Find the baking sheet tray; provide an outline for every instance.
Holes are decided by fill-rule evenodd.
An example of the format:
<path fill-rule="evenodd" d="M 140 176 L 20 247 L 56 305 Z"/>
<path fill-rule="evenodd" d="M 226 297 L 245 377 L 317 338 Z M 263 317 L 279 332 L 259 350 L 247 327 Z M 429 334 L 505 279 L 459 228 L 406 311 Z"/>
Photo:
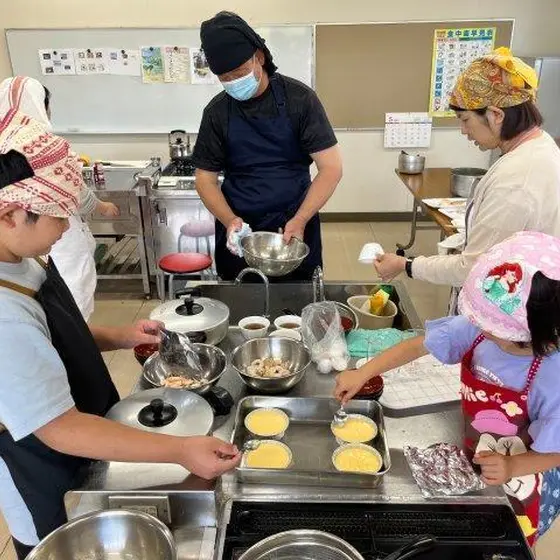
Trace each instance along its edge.
<path fill-rule="evenodd" d="M 341 473 L 335 469 L 332 463 L 332 454 L 338 446 L 330 428 L 335 412 L 339 406 L 338 402 L 329 398 L 300 398 L 257 396 L 249 396 L 239 402 L 231 441 L 240 448 L 247 440 L 255 438 L 244 427 L 244 418 L 251 411 L 260 408 L 280 408 L 290 417 L 290 424 L 282 440 L 291 449 L 293 456 L 293 464 L 286 470 L 270 469 L 253 469 L 239 466 L 236 470 L 238 480 L 245 483 L 305 485 L 309 486 L 328 485 L 342 487 L 364 487 L 371 488 L 377 486 L 391 466 L 391 461 L 385 428 L 382 408 L 376 401 L 352 400 L 345 408 L 346 412 L 362 414 L 372 419 L 378 425 L 379 433 L 372 444 L 380 453 L 383 459 L 382 469 L 376 474 Z"/>

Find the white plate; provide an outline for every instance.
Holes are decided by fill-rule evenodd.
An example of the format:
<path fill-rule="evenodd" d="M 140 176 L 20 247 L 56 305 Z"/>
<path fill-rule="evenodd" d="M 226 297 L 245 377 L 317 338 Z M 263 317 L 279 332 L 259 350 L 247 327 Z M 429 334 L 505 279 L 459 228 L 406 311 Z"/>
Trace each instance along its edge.
<path fill-rule="evenodd" d="M 466 213 L 464 208 L 460 209 L 461 208 L 442 208 L 438 209 L 440 213 L 448 217 L 453 220 L 457 219 L 461 219 L 464 220 Z"/>
<path fill-rule="evenodd" d="M 467 198 L 433 198 L 423 199 L 422 202 L 428 206 L 438 209 L 441 208 L 458 208 L 466 206 L 467 202 Z"/>

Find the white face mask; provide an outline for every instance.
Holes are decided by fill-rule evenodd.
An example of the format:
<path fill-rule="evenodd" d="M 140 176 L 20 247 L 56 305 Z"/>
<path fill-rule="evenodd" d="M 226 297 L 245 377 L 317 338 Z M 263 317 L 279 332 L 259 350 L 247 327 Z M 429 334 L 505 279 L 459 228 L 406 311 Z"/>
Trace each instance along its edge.
<path fill-rule="evenodd" d="M 258 81 L 254 74 L 255 66 L 255 59 L 253 56 L 253 69 L 246 75 L 228 82 L 221 82 L 227 94 L 239 101 L 245 101 L 252 98 L 257 91 L 260 85 L 260 78 Z"/>

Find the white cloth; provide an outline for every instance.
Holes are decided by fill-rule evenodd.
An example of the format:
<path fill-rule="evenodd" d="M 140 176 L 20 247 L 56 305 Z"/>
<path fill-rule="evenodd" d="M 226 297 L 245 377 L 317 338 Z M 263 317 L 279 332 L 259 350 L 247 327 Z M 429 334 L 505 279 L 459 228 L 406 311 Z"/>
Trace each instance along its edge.
<path fill-rule="evenodd" d="M 17 76 L 11 78 L 7 78 L 0 83 L 0 117 L 4 115 L 11 109 L 16 109 L 40 122 L 47 130 L 52 131 L 52 126 L 46 111 L 45 102 L 46 93 L 44 86 L 34 78 Z"/>
<path fill-rule="evenodd" d="M 94 297 L 97 281 L 96 269 L 94 257 L 96 242 L 87 224 L 78 217 L 71 217 L 69 221 L 69 228 L 58 242 L 53 246 L 50 255 L 72 294 L 85 320 L 88 321 L 94 311 Z"/>
<path fill-rule="evenodd" d="M 383 249 L 381 245 L 377 243 L 373 242 L 371 243 L 367 243 L 363 246 L 359 255 L 358 259 L 361 264 L 372 264 L 380 256 L 385 254 Z"/>
<path fill-rule="evenodd" d="M 232 231 L 228 237 L 227 244 L 228 250 L 233 254 L 239 257 L 243 257 L 243 252 L 241 244 L 241 240 L 246 236 L 253 232 L 251 228 L 247 223 L 243 222 L 242 227 L 239 231 Z"/>

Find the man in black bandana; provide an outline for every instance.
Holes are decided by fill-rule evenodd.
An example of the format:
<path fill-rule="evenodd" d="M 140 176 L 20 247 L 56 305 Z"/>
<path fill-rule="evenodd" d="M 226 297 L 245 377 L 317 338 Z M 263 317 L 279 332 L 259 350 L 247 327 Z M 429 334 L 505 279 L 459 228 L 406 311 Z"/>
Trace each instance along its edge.
<path fill-rule="evenodd" d="M 301 266 L 282 280 L 309 280 L 316 266 L 322 265 L 320 224 L 318 212 L 332 195 L 342 175 L 342 165 L 336 138 L 323 108 L 314 91 L 297 80 L 279 74 L 264 40 L 241 17 L 229 12 L 221 12 L 201 25 L 201 43 L 210 68 L 218 77 L 225 91 L 216 96 L 205 108 L 194 152 L 194 162 L 196 166 L 196 187 L 205 205 L 216 216 L 216 265 L 221 279 L 232 280 L 245 265 L 244 259 L 231 253 L 226 246 L 228 236 L 234 231 L 239 231 L 245 221 L 254 231 L 277 231 L 282 228 L 286 242 L 295 237 L 302 239 L 310 246 L 310 253 Z M 312 163 L 316 164 L 318 173 L 312 182 L 309 169 Z M 220 171 L 225 177 L 221 190 L 218 181 Z"/>

